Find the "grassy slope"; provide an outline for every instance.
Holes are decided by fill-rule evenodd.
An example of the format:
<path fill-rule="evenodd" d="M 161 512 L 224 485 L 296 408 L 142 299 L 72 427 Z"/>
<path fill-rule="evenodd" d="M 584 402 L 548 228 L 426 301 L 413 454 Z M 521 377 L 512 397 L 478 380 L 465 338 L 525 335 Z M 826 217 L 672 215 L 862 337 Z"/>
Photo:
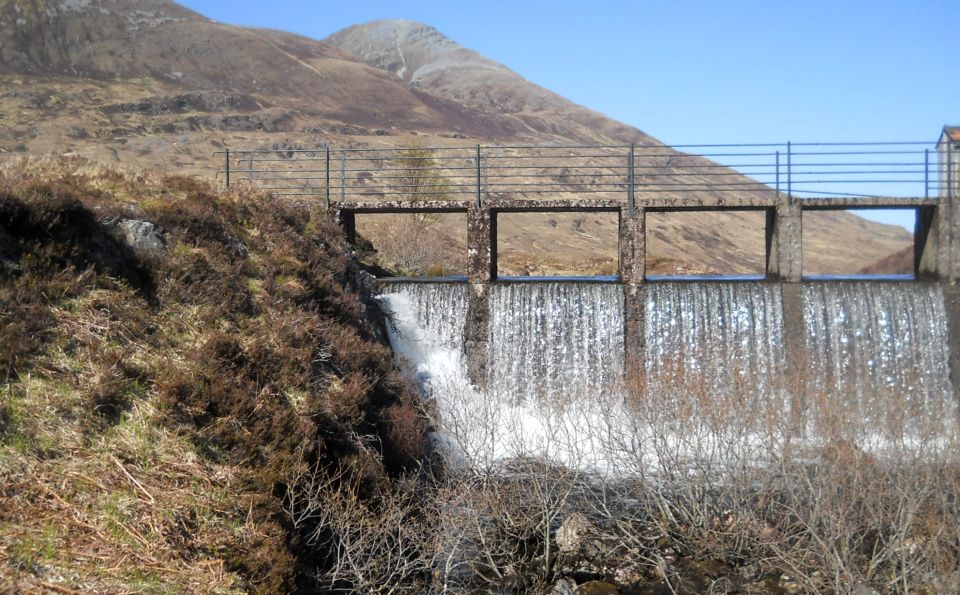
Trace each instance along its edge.
<path fill-rule="evenodd" d="M 353 281 L 353 267 L 339 231 L 323 214 L 273 203 L 259 195 L 221 194 L 194 180 L 116 173 L 79 160 L 48 162 L 22 160 L 6 163 L 0 176 L 0 580 L 16 590 L 99 591 L 282 591 L 305 585 L 311 572 L 328 562 L 328 552 L 304 546 L 310 523 L 293 528 L 282 508 L 304 467 L 327 468 L 363 487 L 358 494 L 370 499 L 419 461 L 423 432 L 411 395 L 369 321 L 376 310 Z M 167 246 L 162 255 L 137 254 L 112 225 L 123 217 L 152 221 L 163 231 Z"/>

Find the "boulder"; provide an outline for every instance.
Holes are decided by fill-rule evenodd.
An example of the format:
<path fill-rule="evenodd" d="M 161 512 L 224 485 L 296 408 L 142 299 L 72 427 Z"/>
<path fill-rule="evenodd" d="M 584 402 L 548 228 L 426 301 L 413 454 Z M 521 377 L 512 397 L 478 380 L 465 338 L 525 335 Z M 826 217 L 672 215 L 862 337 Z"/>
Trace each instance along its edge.
<path fill-rule="evenodd" d="M 592 546 L 598 532 L 596 527 L 582 513 L 573 513 L 565 519 L 556 532 L 555 539 L 560 552 L 566 554 L 587 553 L 588 546 Z"/>
<path fill-rule="evenodd" d="M 166 250 L 166 242 L 163 235 L 155 225 L 151 222 L 133 219 L 122 219 L 117 226 L 127 243 L 138 253 L 151 256 L 164 254 Z"/>

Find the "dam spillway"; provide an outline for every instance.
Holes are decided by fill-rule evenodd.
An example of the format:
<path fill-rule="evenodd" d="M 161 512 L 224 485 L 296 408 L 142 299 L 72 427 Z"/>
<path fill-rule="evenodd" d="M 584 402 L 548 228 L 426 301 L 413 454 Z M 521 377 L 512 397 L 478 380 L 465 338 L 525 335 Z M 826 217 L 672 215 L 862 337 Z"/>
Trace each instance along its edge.
<path fill-rule="evenodd" d="M 679 385 L 700 385 L 695 387 L 713 393 L 737 392 L 748 399 L 769 394 L 784 374 L 785 360 L 782 295 L 777 285 L 762 283 L 708 283 L 669 282 L 652 284 L 646 288 L 644 354 L 646 384 L 657 390 L 668 390 Z"/>
<path fill-rule="evenodd" d="M 950 377 L 950 321 L 942 288 L 934 283 L 874 282 L 815 282 L 799 286 L 799 304 L 785 298 L 785 284 L 758 282 L 652 282 L 632 296 L 621 284 L 570 282 L 508 282 L 492 284 L 486 297 L 489 318 L 484 366 L 489 376 L 479 391 L 497 407 L 543 405 L 566 407 L 575 402 L 602 401 L 620 393 L 624 377 L 641 378 L 647 393 L 734 403 L 742 407 L 772 403 L 785 412 L 796 406 L 812 411 L 824 407 L 844 410 L 868 429 L 885 431 L 892 415 L 897 419 L 956 420 L 956 392 Z M 394 347 L 416 365 L 423 378 L 456 377 L 457 390 L 467 390 L 466 323 L 471 300 L 468 283 L 386 283 L 381 286 L 391 312 L 400 305 L 408 321 Z M 624 356 L 630 330 L 642 333 L 641 367 L 631 369 Z M 631 329 L 624 314 L 631 309 L 643 311 L 644 325 Z"/>
<path fill-rule="evenodd" d="M 507 283 L 490 287 L 490 317 L 488 347 L 489 390 L 517 401 L 569 400 L 610 389 L 621 381 L 623 370 L 623 291 L 616 284 L 547 282 L 543 283 Z"/>
<path fill-rule="evenodd" d="M 455 166 L 437 175 L 456 183 L 454 193 L 412 195 L 391 181 L 390 150 L 364 149 L 342 157 L 370 167 L 356 188 L 341 174 L 339 200 L 333 201 L 327 186 L 327 204 L 344 229 L 348 242 L 357 244 L 356 217 L 377 214 L 462 214 L 466 227 L 465 282 L 429 289 L 429 278 L 418 284 L 382 280 L 386 301 L 404 321 L 397 346 L 435 386 L 441 376 L 460 376 L 455 387 L 479 406 L 496 396 L 506 407 L 561 406 L 615 392 L 617 383 L 649 394 L 674 394 L 678 403 L 693 398 L 708 403 L 713 399 L 750 412 L 750 405 L 764 403 L 767 413 L 798 415 L 835 408 L 868 426 L 887 427 L 893 412 L 916 418 L 954 419 L 960 375 L 960 216 L 952 166 L 936 170 L 937 184 L 924 183 L 923 192 L 885 196 L 847 192 L 800 194 L 791 175 L 791 146 L 787 144 L 786 187 L 781 187 L 780 152 L 774 153 L 774 183 L 729 187 L 697 174 L 677 181 L 664 164 L 635 167 L 633 145 L 621 155 L 625 169 L 617 165 L 616 147 L 477 147 L 467 155 L 459 148 L 436 149 Z M 498 218 L 514 213 L 614 213 L 618 220 L 618 272 L 609 284 L 499 278 Z M 804 275 L 804 214 L 847 209 L 900 209 L 914 213 L 913 267 L 909 282 L 815 280 Z M 648 219 L 668 213 L 750 211 L 763 216 L 764 254 L 757 280 L 661 280 L 648 275 Z M 516 186 L 503 180 L 531 167 L 540 168 L 536 184 Z M 796 156 L 833 155 L 837 148 L 811 145 Z M 563 168 L 569 166 L 582 173 L 573 184 Z M 670 181 L 665 187 L 651 181 L 653 174 Z M 385 176 L 379 186 L 368 182 L 381 171 Z M 487 167 L 495 174 L 487 184 Z M 475 400 L 477 390 L 488 400 Z"/>
<path fill-rule="evenodd" d="M 949 320 L 946 312 L 944 292 L 940 285 L 931 283 L 841 283 L 814 283 L 803 286 L 802 295 L 804 329 L 803 348 L 809 373 L 805 387 L 810 400 L 824 399 L 835 407 L 847 407 L 851 415 L 869 425 L 880 426 L 888 423 L 891 414 L 906 419 L 923 418 L 929 420 L 953 417 L 956 404 L 950 376 Z"/>

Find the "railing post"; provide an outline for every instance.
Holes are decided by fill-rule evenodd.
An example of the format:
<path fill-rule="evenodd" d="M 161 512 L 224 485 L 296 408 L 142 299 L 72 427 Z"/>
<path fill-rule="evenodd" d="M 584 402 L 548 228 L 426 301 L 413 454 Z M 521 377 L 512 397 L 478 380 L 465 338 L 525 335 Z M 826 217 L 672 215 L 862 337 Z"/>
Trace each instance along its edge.
<path fill-rule="evenodd" d="M 248 163 L 248 181 L 252 183 L 253 179 L 254 179 L 253 174 L 254 164 L 253 166 L 254 160 L 254 155 L 255 154 L 251 153 Z"/>
<path fill-rule="evenodd" d="M 785 199 L 781 198 L 780 151 L 775 152 L 775 173 L 776 199 L 772 208 L 768 208 L 766 220 L 765 240 L 766 246 L 766 274 L 768 279 L 789 282 L 801 281 L 802 273 L 802 204 L 792 201 L 792 144 L 787 142 L 787 195 Z"/>
<path fill-rule="evenodd" d="M 791 143 L 789 140 L 787 143 L 787 189 L 788 201 L 792 201 L 792 150 Z"/>
<path fill-rule="evenodd" d="M 949 138 L 947 143 L 946 170 L 946 179 L 947 189 L 946 196 L 951 202 L 954 197 L 953 180 L 953 153 L 952 142 Z"/>
<path fill-rule="evenodd" d="M 628 199 L 629 213 L 630 217 L 636 216 L 636 207 L 634 181 L 635 179 L 635 144 L 631 142 L 628 157 L 628 173 L 627 177 L 628 191 Z"/>
<path fill-rule="evenodd" d="M 340 189 L 341 201 L 345 201 L 345 180 L 346 158 L 345 154 L 341 156 L 340 165 Z"/>
<path fill-rule="evenodd" d="M 226 188 L 230 189 L 230 153 L 228 147 L 225 151 L 225 168 Z"/>
<path fill-rule="evenodd" d="M 924 149 L 924 197 L 929 199 L 929 149 Z"/>
<path fill-rule="evenodd" d="M 481 192 L 482 194 L 481 177 L 481 146 L 479 143 L 476 147 L 476 206 L 479 210 L 482 206 L 482 199 Z"/>
<path fill-rule="evenodd" d="M 326 192 L 325 190 L 326 206 L 329 210 L 331 201 L 330 196 L 330 184 L 331 180 L 330 171 L 330 149 L 328 144 L 325 150 L 325 184 Z"/>
<path fill-rule="evenodd" d="M 778 149 L 775 153 L 775 187 L 777 196 L 779 197 L 780 191 L 780 152 Z"/>

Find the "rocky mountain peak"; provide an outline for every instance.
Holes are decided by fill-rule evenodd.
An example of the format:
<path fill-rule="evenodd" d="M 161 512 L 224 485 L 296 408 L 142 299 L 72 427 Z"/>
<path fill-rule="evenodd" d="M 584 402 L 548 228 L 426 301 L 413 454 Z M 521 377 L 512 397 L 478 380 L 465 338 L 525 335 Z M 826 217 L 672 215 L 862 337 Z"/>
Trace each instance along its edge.
<path fill-rule="evenodd" d="M 491 69 L 509 72 L 506 68 L 455 42 L 432 26 L 414 21 L 397 19 L 386 19 L 348 28 L 332 35 L 326 41 L 371 65 L 393 73 L 405 81 L 414 85 L 425 84 L 432 75 L 456 69 Z"/>

